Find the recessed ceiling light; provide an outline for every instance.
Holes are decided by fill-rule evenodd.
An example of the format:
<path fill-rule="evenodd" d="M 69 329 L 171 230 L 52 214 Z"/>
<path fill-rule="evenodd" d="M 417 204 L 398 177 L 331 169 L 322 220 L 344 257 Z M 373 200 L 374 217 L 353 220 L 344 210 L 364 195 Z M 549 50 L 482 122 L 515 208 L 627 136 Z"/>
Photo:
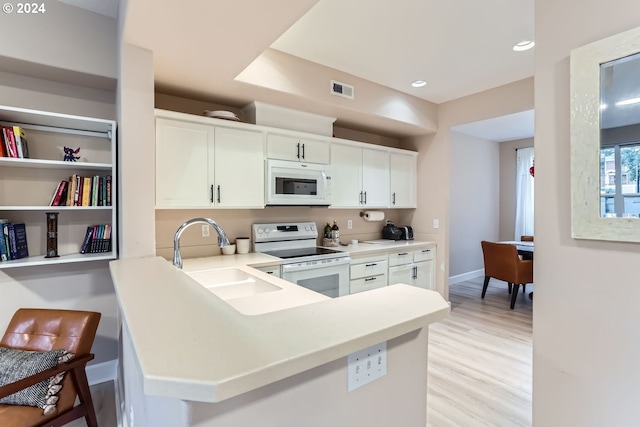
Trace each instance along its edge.
<path fill-rule="evenodd" d="M 416 80 L 411 83 L 412 87 L 418 88 L 420 87 L 424 87 L 427 83 L 426 81 L 422 80 Z"/>
<path fill-rule="evenodd" d="M 516 51 L 525 51 L 530 49 L 534 47 L 535 43 L 535 42 L 530 40 L 526 40 L 518 43 L 513 46 L 513 50 Z"/>

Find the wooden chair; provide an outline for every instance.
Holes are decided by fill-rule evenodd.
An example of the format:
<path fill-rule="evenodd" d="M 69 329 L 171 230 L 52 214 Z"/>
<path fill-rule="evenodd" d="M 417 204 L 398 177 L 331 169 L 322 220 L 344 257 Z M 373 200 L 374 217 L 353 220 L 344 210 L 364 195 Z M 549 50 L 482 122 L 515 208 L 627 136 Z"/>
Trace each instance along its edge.
<path fill-rule="evenodd" d="M 502 280 L 508 283 L 509 289 L 513 285 L 514 289 L 511 293 L 511 300 L 510 309 L 514 308 L 519 288 L 519 285 L 523 285 L 523 294 L 526 283 L 533 283 L 533 260 L 523 260 L 519 258 L 516 246 L 511 244 L 503 244 L 485 241 L 481 241 L 483 253 L 485 270 L 485 278 L 482 293 L 484 299 L 490 279 L 491 278 Z"/>
<path fill-rule="evenodd" d="M 97 427 L 97 422 L 85 370 L 86 364 L 95 357 L 90 353 L 101 315 L 95 312 L 47 309 L 19 309 L 14 315 L 0 343 L 0 347 L 30 351 L 47 351 L 64 349 L 74 354 L 74 358 L 57 366 L 26 378 L 0 387 L 0 398 L 3 398 L 61 372 L 66 372 L 59 395 L 56 413 L 46 416 L 41 408 L 28 406 L 20 406 L 0 404 L 0 425 L 4 427 L 34 427 L 45 426 L 59 427 L 84 416 L 88 427 Z M 80 404 L 74 406 L 77 396 Z"/>

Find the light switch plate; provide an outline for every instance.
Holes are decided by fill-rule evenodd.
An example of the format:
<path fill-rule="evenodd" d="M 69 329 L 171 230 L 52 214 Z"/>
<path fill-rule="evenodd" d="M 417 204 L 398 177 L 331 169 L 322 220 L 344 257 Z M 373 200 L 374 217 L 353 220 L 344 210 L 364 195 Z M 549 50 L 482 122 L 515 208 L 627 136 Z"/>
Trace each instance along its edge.
<path fill-rule="evenodd" d="M 387 356 L 386 353 L 386 341 L 348 355 L 348 391 L 350 392 L 376 379 L 386 375 Z"/>

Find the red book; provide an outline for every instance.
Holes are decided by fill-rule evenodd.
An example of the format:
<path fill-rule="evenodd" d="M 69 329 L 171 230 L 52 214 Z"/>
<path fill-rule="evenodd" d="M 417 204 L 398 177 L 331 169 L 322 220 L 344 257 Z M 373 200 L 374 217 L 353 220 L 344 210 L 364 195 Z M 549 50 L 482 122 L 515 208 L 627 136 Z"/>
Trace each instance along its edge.
<path fill-rule="evenodd" d="M 5 142 L 4 140 L 4 136 L 2 132 L 0 132 L 0 157 L 8 157 L 8 155 Z"/>
<path fill-rule="evenodd" d="M 68 185 L 68 181 L 65 180 L 60 182 L 57 189 L 52 203 L 51 206 L 59 206 L 63 205 L 63 201 L 67 202 L 66 201 L 66 194 Z"/>
<path fill-rule="evenodd" d="M 18 158 L 18 153 L 16 143 L 14 138 L 13 129 L 8 127 L 3 127 L 2 129 L 6 147 L 8 153 L 7 157 Z"/>

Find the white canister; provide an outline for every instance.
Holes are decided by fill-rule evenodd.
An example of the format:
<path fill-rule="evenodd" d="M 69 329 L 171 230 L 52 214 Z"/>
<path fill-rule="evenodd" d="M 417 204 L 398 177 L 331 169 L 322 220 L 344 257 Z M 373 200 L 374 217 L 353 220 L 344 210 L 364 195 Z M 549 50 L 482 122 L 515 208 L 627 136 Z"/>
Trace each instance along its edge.
<path fill-rule="evenodd" d="M 246 237 L 240 237 L 236 238 L 236 243 L 237 253 L 240 254 L 245 254 L 249 253 L 250 249 L 250 238 Z"/>

